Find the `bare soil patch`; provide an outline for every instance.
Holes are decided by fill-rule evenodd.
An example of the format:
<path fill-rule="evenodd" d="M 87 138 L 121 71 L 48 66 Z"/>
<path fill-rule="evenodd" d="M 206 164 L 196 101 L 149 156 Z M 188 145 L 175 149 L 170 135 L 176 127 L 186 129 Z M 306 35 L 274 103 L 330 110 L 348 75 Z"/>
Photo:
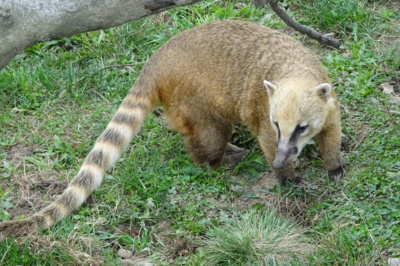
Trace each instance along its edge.
<path fill-rule="evenodd" d="M 11 190 L 13 191 L 12 195 L 14 208 L 10 210 L 13 219 L 21 215 L 28 216 L 34 213 L 47 205 L 56 199 L 59 194 L 67 187 L 68 181 L 59 181 L 57 178 L 58 174 L 50 169 L 41 169 L 33 164 L 25 160 L 25 158 L 33 155 L 37 147 L 33 145 L 29 146 L 18 144 L 10 147 L 4 160 L 11 165 L 16 170 L 9 179 L 0 179 L 0 186 L 4 191 Z"/>
<path fill-rule="evenodd" d="M 298 220 L 302 221 L 305 215 L 305 212 L 309 206 L 305 200 L 301 198 L 292 199 L 286 198 L 283 199 L 279 194 L 272 192 L 272 189 L 279 184 L 279 183 L 272 172 L 264 172 L 259 180 L 253 184 L 250 183 L 232 188 L 242 194 L 232 198 L 232 207 L 239 210 L 246 210 L 255 205 L 256 203 L 266 209 L 271 208 L 277 208 L 280 213 L 291 216 Z M 233 178 L 239 180 L 243 180 L 244 178 L 236 174 Z"/>

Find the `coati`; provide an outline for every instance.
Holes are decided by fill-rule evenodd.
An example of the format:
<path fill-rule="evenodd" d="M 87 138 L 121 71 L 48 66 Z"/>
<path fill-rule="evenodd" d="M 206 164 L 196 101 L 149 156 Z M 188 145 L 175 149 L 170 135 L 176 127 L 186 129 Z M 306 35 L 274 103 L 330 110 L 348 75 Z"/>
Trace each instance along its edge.
<path fill-rule="evenodd" d="M 104 174 L 116 161 L 138 131 L 146 116 L 159 104 L 163 105 L 165 114 L 173 128 L 183 136 L 187 150 L 196 164 L 208 164 L 215 169 L 224 163 L 233 168 L 244 156 L 243 150 L 229 143 L 234 124 L 245 124 L 257 139 L 270 165 L 280 182 L 302 182 L 294 170 L 293 162 L 310 139 L 315 137 L 331 180 L 337 181 L 345 175 L 345 169 L 340 156 L 341 136 L 341 128 L 338 103 L 329 78 L 318 60 L 306 49 L 291 37 L 279 32 L 251 22 L 225 20 L 211 22 L 180 33 L 161 46 L 145 64 L 135 82 L 105 130 L 97 140 L 77 174 L 60 197 L 54 202 L 34 215 L 20 220 L 14 220 L 0 223 L 0 239 L 34 232 L 40 229 L 46 229 L 78 208 L 102 182 Z"/>

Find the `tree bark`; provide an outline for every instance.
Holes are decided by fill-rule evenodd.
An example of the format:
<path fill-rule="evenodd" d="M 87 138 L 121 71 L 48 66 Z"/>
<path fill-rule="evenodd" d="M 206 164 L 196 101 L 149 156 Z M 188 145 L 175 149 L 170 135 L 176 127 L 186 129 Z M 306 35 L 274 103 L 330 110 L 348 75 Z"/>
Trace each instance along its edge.
<path fill-rule="evenodd" d="M 187 5 L 195 3 L 201 0 L 67 0 L 0 0 L 0 70 L 6 66 L 17 54 L 36 43 L 67 37 L 80 33 L 113 27 L 154 14 L 173 7 Z"/>

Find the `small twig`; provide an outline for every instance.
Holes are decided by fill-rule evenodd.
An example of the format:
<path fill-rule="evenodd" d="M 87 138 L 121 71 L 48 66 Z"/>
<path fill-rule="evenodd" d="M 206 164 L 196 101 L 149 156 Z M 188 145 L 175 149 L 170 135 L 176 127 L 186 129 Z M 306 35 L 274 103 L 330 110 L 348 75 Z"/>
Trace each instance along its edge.
<path fill-rule="evenodd" d="M 137 63 L 132 63 L 119 65 L 115 65 L 107 66 L 101 69 L 100 71 L 111 68 L 118 68 L 130 66 L 134 66 L 143 64 L 146 62 L 135 62 Z"/>
<path fill-rule="evenodd" d="M 300 32 L 307 35 L 308 36 L 313 39 L 317 40 L 319 43 L 329 45 L 339 49 L 340 46 L 340 40 L 331 37 L 331 34 L 322 34 L 307 26 L 301 24 L 289 16 L 284 10 L 280 8 L 278 4 L 279 0 L 267 0 L 271 8 L 287 25 Z"/>

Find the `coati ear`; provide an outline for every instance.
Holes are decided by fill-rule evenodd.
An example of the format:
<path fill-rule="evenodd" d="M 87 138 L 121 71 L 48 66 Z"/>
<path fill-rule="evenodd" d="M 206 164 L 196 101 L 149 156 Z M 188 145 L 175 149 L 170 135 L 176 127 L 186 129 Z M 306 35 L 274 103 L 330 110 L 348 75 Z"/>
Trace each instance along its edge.
<path fill-rule="evenodd" d="M 314 89 L 316 90 L 319 97 L 325 99 L 329 97 L 332 89 L 331 85 L 327 83 L 323 83 L 319 85 Z"/>
<path fill-rule="evenodd" d="M 266 89 L 270 97 L 271 97 L 276 89 L 276 86 L 275 85 L 268 81 L 264 80 L 263 82 Z"/>

